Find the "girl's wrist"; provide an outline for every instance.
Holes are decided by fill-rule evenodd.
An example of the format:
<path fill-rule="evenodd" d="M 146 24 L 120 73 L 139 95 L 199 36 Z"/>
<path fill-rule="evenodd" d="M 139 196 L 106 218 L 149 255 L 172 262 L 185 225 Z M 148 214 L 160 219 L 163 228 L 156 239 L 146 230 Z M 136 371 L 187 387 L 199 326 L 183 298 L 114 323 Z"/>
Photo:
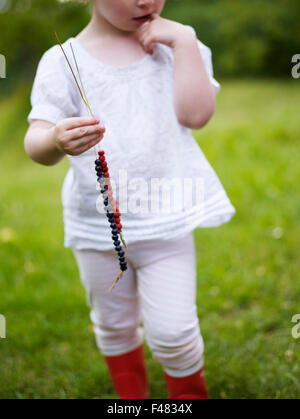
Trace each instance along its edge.
<path fill-rule="evenodd" d="M 52 144 L 54 147 L 55 152 L 57 152 L 59 156 L 64 156 L 65 154 L 64 150 L 62 149 L 56 140 L 55 131 L 56 126 L 54 124 L 54 126 L 50 128 L 48 132 L 49 136 L 49 140 Z"/>
<path fill-rule="evenodd" d="M 48 163 L 52 165 L 57 163 L 62 160 L 66 153 L 60 148 L 56 140 L 55 133 L 55 126 L 56 128 L 55 124 L 53 127 L 49 128 L 47 134 L 46 138 L 48 145 L 47 147 L 49 151 L 48 152 L 48 157 L 49 161 Z"/>

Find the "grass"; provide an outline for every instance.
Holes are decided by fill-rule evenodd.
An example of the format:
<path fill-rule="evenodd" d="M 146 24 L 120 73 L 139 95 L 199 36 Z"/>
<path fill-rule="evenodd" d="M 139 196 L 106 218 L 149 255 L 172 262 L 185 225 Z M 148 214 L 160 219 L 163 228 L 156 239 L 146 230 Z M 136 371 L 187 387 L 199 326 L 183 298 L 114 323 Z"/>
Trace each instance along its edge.
<path fill-rule="evenodd" d="M 198 313 L 206 347 L 206 375 L 211 398 L 300 398 L 300 339 L 294 339 L 291 334 L 293 315 L 300 312 L 299 250 L 300 246 L 299 152 L 300 126 L 299 117 L 300 83 L 259 80 L 225 82 L 218 98 L 217 111 L 212 121 L 203 129 L 193 132 L 203 151 L 217 173 L 237 211 L 232 221 L 217 228 L 199 229 L 195 231 L 198 266 Z M 62 181 L 68 168 L 67 158 L 57 166 L 47 167 L 32 162 L 24 152 L 23 141 L 27 126 L 26 118 L 29 111 L 29 88 L 20 86 L 12 96 L 0 100 L 0 167 L 1 179 L 0 200 L 0 312 L 7 317 L 7 338 L 0 340 L 1 371 L 0 398 L 116 398 L 102 357 L 96 348 L 89 318 L 89 313 L 75 260 L 70 249 L 63 248 L 63 228 L 60 195 Z M 152 398 L 163 398 L 167 397 L 161 366 L 153 360 L 147 347 L 147 358 Z"/>

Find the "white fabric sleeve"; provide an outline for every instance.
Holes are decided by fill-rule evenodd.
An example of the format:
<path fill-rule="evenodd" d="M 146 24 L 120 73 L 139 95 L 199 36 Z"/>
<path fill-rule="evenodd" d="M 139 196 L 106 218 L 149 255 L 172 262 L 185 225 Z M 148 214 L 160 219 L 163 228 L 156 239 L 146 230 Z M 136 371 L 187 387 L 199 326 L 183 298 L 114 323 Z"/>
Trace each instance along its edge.
<path fill-rule="evenodd" d="M 78 116 L 79 111 L 78 106 L 78 91 L 70 69 L 69 69 L 59 45 L 55 45 L 44 53 L 38 65 L 35 76 L 31 92 L 30 100 L 32 108 L 27 118 L 27 122 L 31 123 L 33 119 L 39 119 L 48 121 L 55 124 L 61 120 L 69 117 Z"/>
<path fill-rule="evenodd" d="M 212 59 L 212 54 L 211 49 L 204 44 L 198 39 L 197 38 L 198 47 L 205 65 L 206 70 L 208 75 L 211 82 L 214 87 L 216 93 L 218 93 L 219 92 L 221 87 L 219 83 L 214 77 Z M 196 31 L 193 27 L 189 25 L 184 25 L 191 30 L 196 37 L 197 37 Z"/>

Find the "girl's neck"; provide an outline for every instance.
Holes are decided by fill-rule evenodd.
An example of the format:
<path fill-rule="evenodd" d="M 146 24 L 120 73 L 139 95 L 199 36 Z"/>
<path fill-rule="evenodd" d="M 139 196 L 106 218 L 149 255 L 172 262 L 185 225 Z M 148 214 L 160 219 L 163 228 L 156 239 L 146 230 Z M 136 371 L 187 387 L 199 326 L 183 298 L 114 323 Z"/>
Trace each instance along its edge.
<path fill-rule="evenodd" d="M 120 40 L 137 42 L 134 31 L 130 32 L 121 30 L 114 26 L 109 23 L 103 16 L 99 14 L 94 10 L 93 11 L 92 17 L 89 23 L 84 30 L 80 33 L 78 37 L 85 41 L 92 40 L 99 40 L 104 38 L 114 40 Z"/>
<path fill-rule="evenodd" d="M 75 37 L 85 49 L 93 56 L 108 65 L 115 66 L 127 65 L 140 60 L 145 57 L 146 53 L 138 40 L 135 36 L 135 32 L 128 32 L 120 30 L 112 25 L 105 19 L 101 16 L 97 16 L 94 12 L 90 23 Z"/>

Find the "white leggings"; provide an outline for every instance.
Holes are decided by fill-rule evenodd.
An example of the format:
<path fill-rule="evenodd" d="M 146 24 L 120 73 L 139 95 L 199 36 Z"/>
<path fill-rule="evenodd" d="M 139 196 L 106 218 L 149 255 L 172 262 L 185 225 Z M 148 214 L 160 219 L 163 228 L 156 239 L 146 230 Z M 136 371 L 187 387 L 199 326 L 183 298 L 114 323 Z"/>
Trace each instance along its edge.
<path fill-rule="evenodd" d="M 91 319 L 94 325 L 97 345 L 103 355 L 119 355 L 133 350 L 142 343 L 145 337 L 154 359 L 158 361 L 169 375 L 177 377 L 190 375 L 197 371 L 203 364 L 204 345 L 199 326 L 196 302 L 196 258 L 193 232 L 181 239 L 164 241 L 158 240 L 153 240 L 128 244 L 125 254 L 129 266 L 111 293 L 107 291 L 120 271 L 116 250 L 100 251 L 93 249 L 73 250 L 79 268 L 81 280 L 86 290 L 88 303 L 91 308 Z"/>

